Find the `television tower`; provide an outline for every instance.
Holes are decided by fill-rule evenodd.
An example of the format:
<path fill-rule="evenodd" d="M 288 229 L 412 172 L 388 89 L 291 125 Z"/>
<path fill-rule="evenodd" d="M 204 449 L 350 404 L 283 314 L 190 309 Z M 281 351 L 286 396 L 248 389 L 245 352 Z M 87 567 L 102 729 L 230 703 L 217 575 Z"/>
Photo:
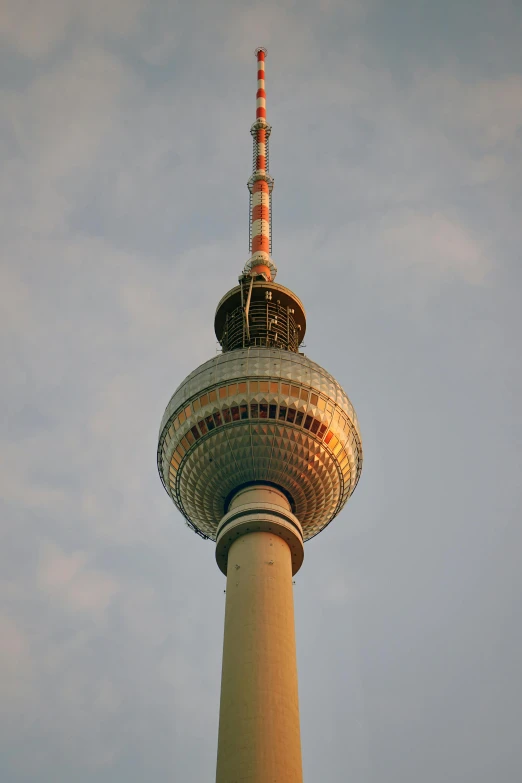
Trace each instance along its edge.
<path fill-rule="evenodd" d="M 329 373 L 298 350 L 306 331 L 306 315 L 301 301 L 291 290 L 274 282 L 277 270 L 271 256 L 271 221 L 273 180 L 269 173 L 269 142 L 271 127 L 266 120 L 265 48 L 258 48 L 257 55 L 257 110 L 251 130 L 254 147 L 252 176 L 248 180 L 250 207 L 249 257 L 236 286 L 227 292 L 217 306 L 214 327 L 222 352 L 193 371 L 176 390 L 161 421 L 157 455 L 159 473 L 165 489 L 196 534 L 216 542 L 216 560 L 227 581 L 216 783 L 301 783 L 302 777 L 292 580 L 304 561 L 304 542 L 321 532 L 344 506 L 357 484 L 362 468 L 361 438 L 354 409 L 342 388 Z"/>

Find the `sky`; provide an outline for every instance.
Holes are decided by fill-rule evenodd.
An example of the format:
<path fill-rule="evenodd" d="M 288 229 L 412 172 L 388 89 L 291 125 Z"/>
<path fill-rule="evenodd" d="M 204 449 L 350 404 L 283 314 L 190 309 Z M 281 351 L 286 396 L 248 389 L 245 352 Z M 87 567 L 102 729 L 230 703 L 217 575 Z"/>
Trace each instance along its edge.
<path fill-rule="evenodd" d="M 0 778 L 3 783 L 141 783 L 146 780 L 213 781 L 215 772 L 225 584 L 214 560 L 214 546 L 191 533 L 161 486 L 156 467 L 157 434 L 164 407 L 183 377 L 218 351 L 212 327 L 215 304 L 235 282 L 248 256 L 248 194 L 255 99 L 255 46 L 267 46 L 266 81 L 274 191 L 273 252 L 279 283 L 291 287 L 306 305 L 308 322 L 305 352 L 341 382 L 359 415 L 365 458 L 361 481 L 341 515 L 309 544 L 294 588 L 305 782 L 329 783 L 514 783 L 522 766 L 521 410 L 522 5 L 508 0 L 366 0 L 267 0 L 263 3 L 201 0 L 2 0 L 0 18 L 0 220 L 3 250 L 0 262 L 1 441 L 0 446 Z"/>

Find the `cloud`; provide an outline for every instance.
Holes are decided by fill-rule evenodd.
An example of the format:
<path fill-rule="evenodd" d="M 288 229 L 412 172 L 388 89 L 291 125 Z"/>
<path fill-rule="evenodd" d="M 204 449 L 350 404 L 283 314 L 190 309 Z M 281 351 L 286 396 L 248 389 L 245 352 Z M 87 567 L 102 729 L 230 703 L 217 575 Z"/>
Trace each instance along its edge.
<path fill-rule="evenodd" d="M 98 613 L 105 612 L 116 595 L 119 587 L 115 580 L 107 574 L 88 566 L 89 557 L 87 553 L 83 552 L 66 553 L 54 544 L 48 544 L 43 547 L 39 572 L 39 587 L 49 593 L 50 597 L 57 599 L 73 612 L 80 612 L 84 611 Z"/>
<path fill-rule="evenodd" d="M 211 317 L 219 297 L 234 284 L 247 256 L 247 195 L 255 85 L 253 47 L 266 44 L 274 203 L 274 254 L 281 284 L 294 284 L 309 311 L 309 352 L 354 389 L 369 452 L 348 525 L 334 523 L 311 547 L 295 592 L 304 643 L 299 661 L 302 691 L 311 711 L 303 715 L 309 776 L 340 780 L 414 780 L 403 759 L 429 755 L 434 732 L 441 759 L 450 744 L 441 719 L 410 726 L 417 755 L 390 751 L 388 719 L 406 687 L 402 720 L 418 714 L 424 694 L 401 663 L 425 629 L 425 593 L 431 600 L 429 615 L 443 618 L 461 587 L 439 552 L 454 558 L 462 575 L 482 543 L 506 497 L 514 510 L 517 364 L 520 221 L 520 76 L 490 64 L 510 46 L 504 40 L 484 42 L 484 68 L 469 70 L 472 40 L 455 43 L 431 25 L 430 13 L 445 13 L 444 6 L 416 10 L 418 41 L 401 28 L 382 30 L 383 4 L 329 0 L 264 4 L 203 2 L 22 0 L 4 3 L 0 33 L 11 66 L 4 70 L 0 147 L 4 162 L 0 201 L 3 249 L 0 271 L 1 425 L 2 593 L 5 597 L 0 633 L 6 641 L 0 672 L 6 698 L 0 701 L 2 781 L 139 782 L 150 778 L 209 779 L 215 763 L 224 590 L 211 547 L 191 534 L 161 487 L 155 465 L 157 427 L 170 395 L 184 376 L 216 351 Z M 354 772 L 360 703 L 351 698 L 356 657 L 360 658 L 360 687 L 370 694 L 363 718 L 374 763 Z M 487 439 L 491 452 L 502 455 L 495 479 L 477 491 L 476 437 Z M 485 759 L 500 733 L 521 722 L 506 710 L 472 758 Z M 423 681 L 454 652 L 441 649 L 441 636 L 425 654 Z M 423 46 L 454 48 L 453 59 L 429 61 Z M 326 728 L 317 733 L 315 696 L 329 712 Z M 454 485 L 437 453 L 452 448 Z M 487 579 L 474 585 L 474 621 Z M 462 672 L 476 652 L 476 638 L 462 653 Z M 447 775 L 435 762 L 426 772 L 428 783 Z M 391 654 L 395 686 L 385 690 Z M 482 416 L 495 401 L 495 426 Z M 455 706 L 444 679 L 436 687 Z M 460 635 L 458 622 L 447 628 L 447 639 Z M 345 753 L 344 736 L 352 736 L 353 756 Z M 475 622 L 481 634 L 496 626 Z M 497 586 L 509 570 L 495 570 Z"/>
<path fill-rule="evenodd" d="M 21 90 L 3 89 L 2 98 L 5 109 L 2 122 L 6 143 L 4 152 L 7 168 L 0 195 L 5 229 L 11 236 L 14 232 L 35 236 L 66 230 L 67 222 L 83 179 L 95 161 L 101 144 L 111 130 L 116 110 L 116 102 L 128 83 L 128 76 L 117 60 L 100 50 L 87 49 L 76 51 L 73 56 L 49 69 Z"/>
<path fill-rule="evenodd" d="M 399 211 L 389 215 L 382 221 L 380 234 L 381 246 L 386 258 L 391 264 L 391 270 L 398 270 L 402 278 L 407 274 L 421 271 L 424 277 L 430 280 L 444 279 L 449 282 L 458 279 L 473 285 L 482 284 L 491 268 L 491 263 L 477 240 L 460 224 L 439 213 L 427 214 Z"/>
<path fill-rule="evenodd" d="M 522 126 L 522 77 L 517 74 L 508 74 L 496 79 L 481 79 L 470 81 L 463 71 L 460 79 L 458 65 L 454 64 L 451 70 L 448 68 L 433 72 L 421 70 L 415 74 L 415 100 L 422 103 L 427 109 L 426 120 L 435 122 L 449 133 L 465 134 L 465 140 L 472 149 L 479 146 L 485 149 L 498 149 L 499 145 L 514 143 Z"/>
<path fill-rule="evenodd" d="M 11 617 L 4 614 L 0 616 L 0 637 L 2 641 L 0 656 L 0 673 L 3 679 L 3 688 L 7 688 L 15 690 L 15 682 L 21 676 L 25 676 L 30 666 L 29 645 L 26 637 Z"/>
<path fill-rule="evenodd" d="M 104 35 L 130 36 L 135 32 L 144 4 L 142 0 L 110 0 L 103 2 L 96 0 L 86 3 L 76 0 L 19 0 L 15 3 L 9 2 L 3 4 L 0 20 L 0 38 L 4 38 L 4 43 L 27 57 L 38 58 L 52 51 L 64 40 L 67 35 L 78 31 L 84 36 L 105 34 Z"/>

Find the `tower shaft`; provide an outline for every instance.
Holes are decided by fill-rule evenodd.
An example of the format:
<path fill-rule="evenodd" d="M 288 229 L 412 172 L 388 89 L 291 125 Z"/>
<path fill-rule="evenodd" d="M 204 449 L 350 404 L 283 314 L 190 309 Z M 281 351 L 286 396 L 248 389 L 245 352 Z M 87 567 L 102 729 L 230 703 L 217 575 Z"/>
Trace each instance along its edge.
<path fill-rule="evenodd" d="M 254 486 L 240 492 L 231 504 L 232 526 L 248 525 L 249 531 L 234 538 L 228 550 L 226 603 L 216 783 L 302 783 L 302 773 L 292 576 L 293 571 L 292 552 L 296 547 L 292 536 L 285 541 L 283 529 L 276 533 L 279 509 L 284 517 L 292 517 L 288 502 L 282 493 L 267 487 Z M 234 511 L 243 512 L 243 520 L 234 515 Z M 257 531 L 258 522 L 263 529 Z"/>

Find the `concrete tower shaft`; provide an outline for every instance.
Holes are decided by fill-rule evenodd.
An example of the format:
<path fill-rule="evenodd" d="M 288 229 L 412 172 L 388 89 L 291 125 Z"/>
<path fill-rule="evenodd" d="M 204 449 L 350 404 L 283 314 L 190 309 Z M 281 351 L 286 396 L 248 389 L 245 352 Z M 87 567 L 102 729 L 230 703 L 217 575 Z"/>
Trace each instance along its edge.
<path fill-rule="evenodd" d="M 216 783 L 231 783 L 235 781 L 301 783 L 302 775 L 292 576 L 296 564 L 291 552 L 303 547 L 299 524 L 291 513 L 288 501 L 282 493 L 270 487 L 260 485 L 241 490 L 232 500 L 229 514 L 239 526 L 244 525 L 244 533 L 231 541 L 228 556 L 228 566 Z M 229 525 L 225 520 L 221 534 L 227 538 Z M 282 527 L 283 536 L 273 532 L 279 523 Z M 292 518 L 293 532 L 285 527 Z"/>

